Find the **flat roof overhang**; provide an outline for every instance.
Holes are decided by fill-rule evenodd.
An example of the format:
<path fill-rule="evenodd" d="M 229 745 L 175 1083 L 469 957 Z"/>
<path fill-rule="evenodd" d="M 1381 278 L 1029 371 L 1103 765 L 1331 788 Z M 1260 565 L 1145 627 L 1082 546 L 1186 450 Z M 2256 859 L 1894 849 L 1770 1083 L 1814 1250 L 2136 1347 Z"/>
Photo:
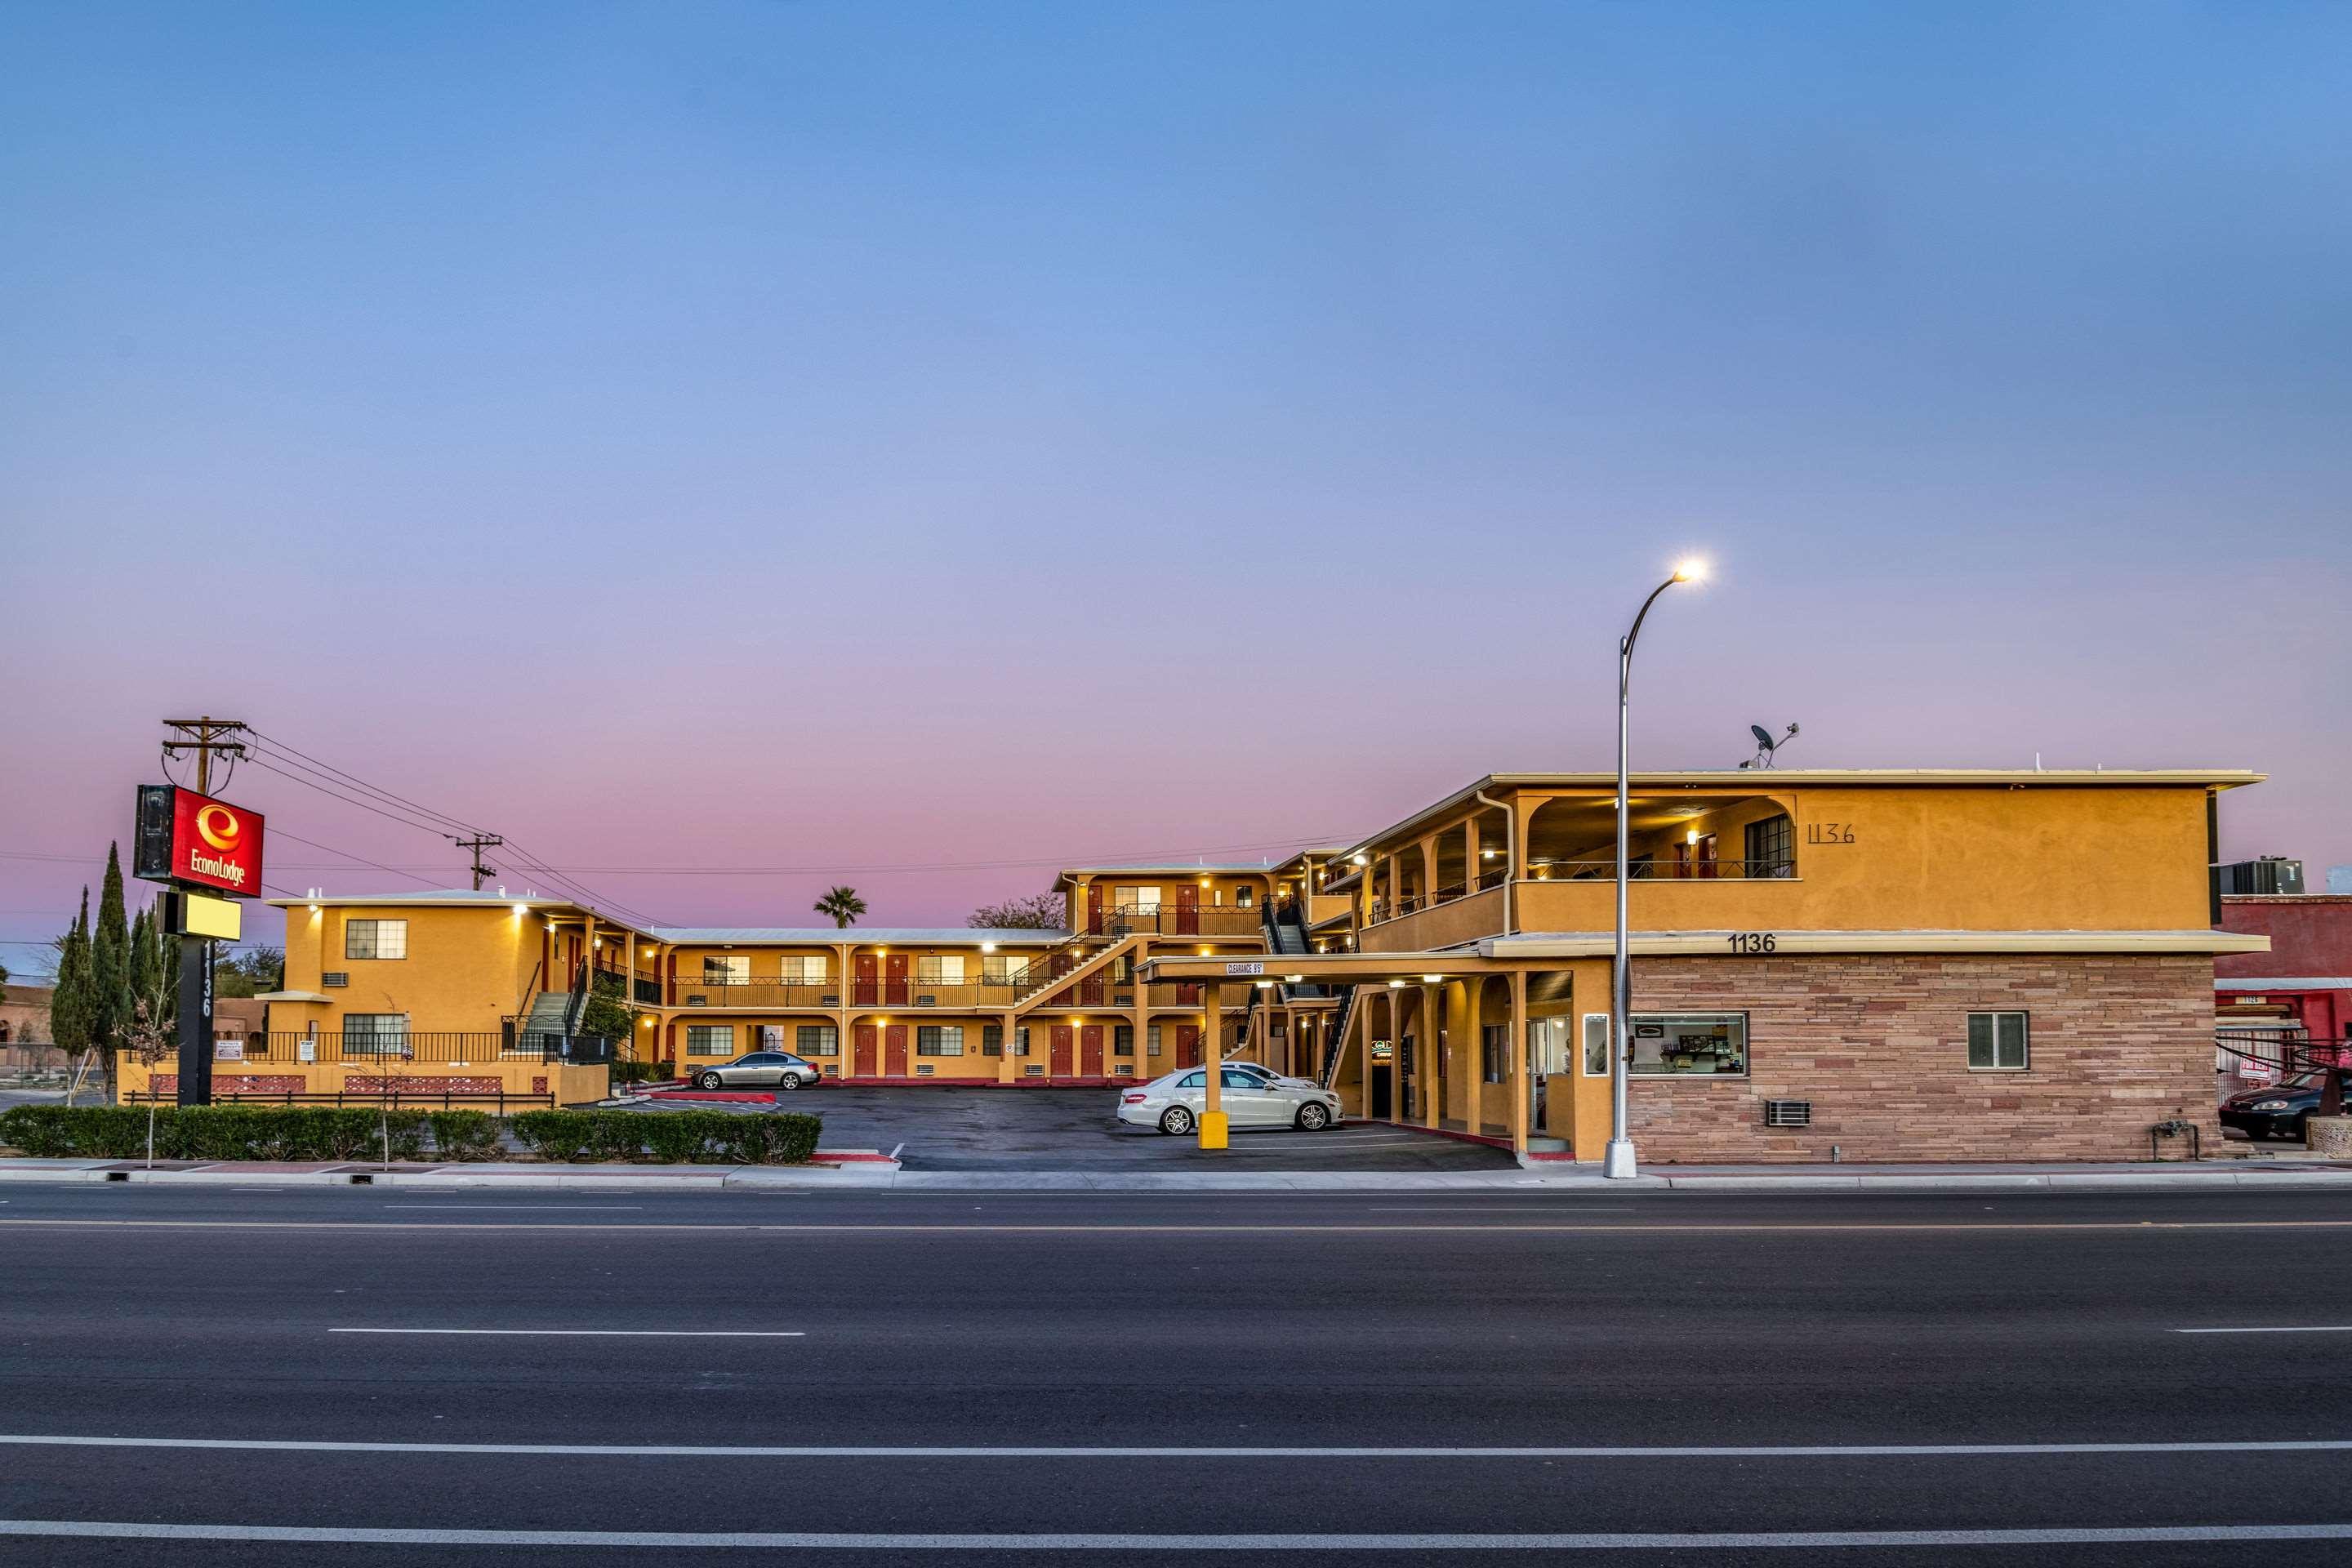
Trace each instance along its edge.
<path fill-rule="evenodd" d="M 1289 954 L 1246 960 L 1227 957 L 1156 956 L 1137 963 L 1138 974 L 1146 983 L 1297 978 L 1306 983 L 1360 984 L 1436 975 L 1444 978 L 1509 972 L 1550 961 L 1613 957 L 1612 931 L 1537 933 L 1484 939 L 1471 947 L 1431 952 Z M 2207 955 L 2268 952 L 2267 936 L 2197 929 L 2143 931 L 1832 931 L 1772 932 L 1772 953 L 2170 953 Z M 1629 932 L 1629 950 L 1633 956 L 1699 955 L 1740 960 L 1759 956 L 1733 947 L 1759 933 L 1727 931 Z"/>
<path fill-rule="evenodd" d="M 1631 773 L 1628 791 L 1637 794 L 1690 793 L 1764 795 L 1803 788 L 1906 787 L 2041 788 L 2198 787 L 2218 791 L 2263 783 L 2266 774 L 2243 769 L 1874 769 L 1793 768 L 1649 771 Z M 1448 816 L 1475 804 L 1479 793 L 1494 790 L 1614 795 L 1614 773 L 1495 773 L 1483 777 L 1341 850 L 1340 857 L 1381 852 L 1392 841 L 1411 837 L 1433 819 Z"/>

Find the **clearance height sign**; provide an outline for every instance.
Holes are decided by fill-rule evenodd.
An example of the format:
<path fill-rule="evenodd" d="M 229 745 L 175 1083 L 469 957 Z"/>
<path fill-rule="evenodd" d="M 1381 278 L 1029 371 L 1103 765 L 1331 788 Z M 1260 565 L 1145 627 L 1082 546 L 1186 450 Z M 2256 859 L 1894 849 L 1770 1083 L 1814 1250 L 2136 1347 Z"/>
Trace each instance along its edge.
<path fill-rule="evenodd" d="M 142 879 L 201 886 L 239 896 L 254 897 L 262 892 L 264 824 L 263 815 L 173 785 L 147 785 L 139 790 L 137 848 L 134 874 Z"/>

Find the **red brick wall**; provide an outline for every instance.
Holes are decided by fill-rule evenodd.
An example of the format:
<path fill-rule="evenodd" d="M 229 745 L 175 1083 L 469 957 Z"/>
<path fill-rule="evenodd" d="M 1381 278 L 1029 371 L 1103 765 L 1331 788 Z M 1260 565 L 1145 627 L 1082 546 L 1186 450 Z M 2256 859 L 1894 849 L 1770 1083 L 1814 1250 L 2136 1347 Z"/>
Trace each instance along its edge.
<path fill-rule="evenodd" d="M 2209 1148 L 2219 1144 L 2212 1054 L 2212 961 L 2193 955 L 1885 955 L 1640 959 L 1633 967 L 1635 1012 L 1744 1011 L 1749 1015 L 1750 1075 L 1746 1079 L 1634 1079 L 1628 1109 L 1637 1152 L 1645 1162 L 1825 1161 L 1834 1142 L 1845 1160 L 1866 1162 L 2096 1160 L 2147 1159 L 2149 1124 L 2176 1116 L 2196 1121 Z M 2021 1009 L 2030 1013 L 2030 1068 L 2021 1073 L 1967 1069 L 1967 1013 Z M 1811 1100 L 1811 1127 L 1766 1130 L 1762 1102 L 1769 1098 Z M 2185 1155 L 2185 1140 L 2166 1149 Z"/>

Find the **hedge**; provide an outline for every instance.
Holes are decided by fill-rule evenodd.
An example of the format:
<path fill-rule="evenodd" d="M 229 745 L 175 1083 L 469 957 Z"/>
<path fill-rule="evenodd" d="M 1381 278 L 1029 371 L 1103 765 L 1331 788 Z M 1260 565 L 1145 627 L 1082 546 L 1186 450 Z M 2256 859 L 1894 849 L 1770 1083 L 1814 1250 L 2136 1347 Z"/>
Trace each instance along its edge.
<path fill-rule="evenodd" d="M 817 1147 L 821 1118 L 803 1113 L 741 1114 L 703 1110 L 653 1112 L 549 1110 L 522 1112 L 506 1121 L 482 1110 L 379 1110 L 358 1107 L 163 1106 L 153 1109 L 154 1155 L 170 1160 L 343 1161 L 381 1156 L 387 1127 L 394 1160 L 487 1161 L 500 1158 L 504 1127 L 526 1147 L 551 1161 L 786 1164 L 805 1163 Z M 36 1157 L 137 1158 L 147 1153 L 148 1107 L 26 1105 L 0 1111 L 0 1142 Z"/>
<path fill-rule="evenodd" d="M 384 1113 L 365 1108 L 155 1107 L 153 1115 L 155 1157 L 175 1160 L 341 1161 L 382 1154 L 387 1129 L 394 1159 L 413 1160 L 423 1154 L 425 1112 L 396 1110 Z M 146 1153 L 150 1114 L 148 1107 L 25 1105 L 0 1113 L 0 1141 L 37 1157 L 141 1157 Z"/>
<path fill-rule="evenodd" d="M 706 1109 L 640 1112 L 614 1110 L 543 1110 L 520 1112 L 510 1120 L 517 1139 L 546 1160 L 576 1163 L 608 1163 L 644 1160 L 665 1163 L 792 1164 L 804 1163 L 816 1150 L 822 1121 L 818 1116 L 794 1112 L 740 1114 Z"/>

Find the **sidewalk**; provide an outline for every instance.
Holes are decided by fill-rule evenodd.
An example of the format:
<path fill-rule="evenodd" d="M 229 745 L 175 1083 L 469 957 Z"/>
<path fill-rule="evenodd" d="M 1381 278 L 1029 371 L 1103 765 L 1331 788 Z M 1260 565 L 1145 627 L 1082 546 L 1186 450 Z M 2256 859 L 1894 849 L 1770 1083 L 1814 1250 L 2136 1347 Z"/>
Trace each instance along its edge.
<path fill-rule="evenodd" d="M 212 1185 L 393 1185 L 412 1188 L 543 1189 L 671 1191 L 688 1189 L 1070 1191 L 1150 1192 L 1488 1190 L 1629 1193 L 1648 1190 L 1753 1192 L 2137 1191 L 2167 1188 L 2339 1188 L 2352 1194 L 2352 1165 L 2233 1160 L 2098 1164 L 1654 1166 L 1631 1181 L 1608 1181 L 1592 1170 L 1503 1170 L 1464 1172 L 1172 1172 L 1037 1170 L 910 1172 L 875 1150 L 822 1151 L 808 1166 L 440 1164 L 201 1163 L 79 1159 L 0 1159 L 0 1182 L 125 1182 Z"/>

